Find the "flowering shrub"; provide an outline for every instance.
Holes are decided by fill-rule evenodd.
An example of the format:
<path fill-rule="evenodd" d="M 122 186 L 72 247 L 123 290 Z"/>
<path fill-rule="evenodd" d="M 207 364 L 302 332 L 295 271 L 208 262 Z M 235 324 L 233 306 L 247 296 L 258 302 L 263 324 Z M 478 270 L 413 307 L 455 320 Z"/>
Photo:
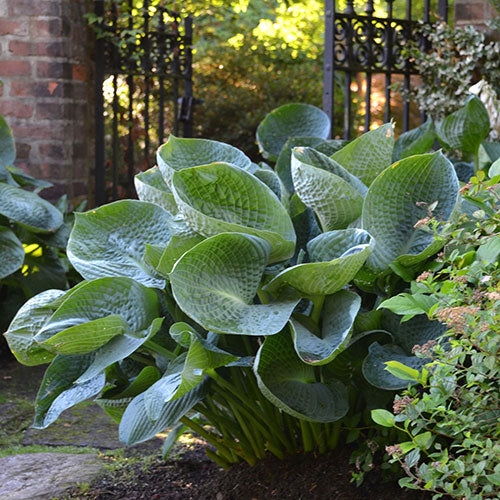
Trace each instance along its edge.
<path fill-rule="evenodd" d="M 399 482 L 404 487 L 434 492 L 436 499 L 446 494 L 458 499 L 476 500 L 500 497 L 500 265 L 500 175 L 486 181 L 483 175 L 479 175 L 462 189 L 466 203 L 474 203 L 475 210 L 468 216 L 463 216 L 459 224 L 448 228 L 452 238 L 436 262 L 412 284 L 413 297 L 422 305 L 421 311 L 445 324 L 450 329 L 440 342 L 433 340 L 414 347 L 413 352 L 419 357 L 427 357 L 433 360 L 419 371 L 400 365 L 388 363 L 387 370 L 411 382 L 412 386 L 395 399 L 392 414 L 384 410 L 375 410 L 372 415 L 379 424 L 398 429 L 408 435 L 405 441 L 388 446 L 386 450 L 393 463 L 398 463 L 407 476 Z M 402 312 L 402 302 L 396 297 L 385 304 L 396 311 Z"/>

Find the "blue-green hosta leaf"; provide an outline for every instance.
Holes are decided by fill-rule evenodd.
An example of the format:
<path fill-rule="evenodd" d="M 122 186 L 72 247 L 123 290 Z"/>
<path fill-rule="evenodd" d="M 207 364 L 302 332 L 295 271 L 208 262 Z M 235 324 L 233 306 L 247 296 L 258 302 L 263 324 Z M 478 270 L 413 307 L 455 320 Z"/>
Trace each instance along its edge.
<path fill-rule="evenodd" d="M 303 202 L 316 213 L 323 231 L 329 231 L 337 229 L 344 229 L 361 215 L 363 203 L 363 195 L 367 190 L 359 180 L 355 178 L 336 162 L 321 153 L 309 148 L 297 148 L 292 151 L 292 177 L 296 193 Z M 364 188 L 364 193 L 360 190 Z"/>
<path fill-rule="evenodd" d="M 134 182 L 137 193 L 140 200 L 157 204 L 174 216 L 178 211 L 173 194 L 165 182 L 159 169 L 157 166 L 156 166 L 146 171 L 141 172 L 134 177 Z"/>
<path fill-rule="evenodd" d="M 369 353 L 363 362 L 362 370 L 364 376 L 369 383 L 378 388 L 388 390 L 396 390 L 405 388 L 409 385 L 409 380 L 403 380 L 396 377 L 386 370 L 386 362 L 391 361 L 397 361 L 413 369 L 419 370 L 430 361 L 414 356 L 408 356 L 402 348 L 393 344 L 380 345 L 377 341 L 369 346 Z"/>
<path fill-rule="evenodd" d="M 12 131 L 7 123 L 4 118 L 0 115 L 0 170 L 5 171 L 5 167 L 11 166 L 14 162 L 16 155 L 15 141 L 14 140 Z"/>
<path fill-rule="evenodd" d="M 109 366 L 116 362 L 126 358 L 134 352 L 147 340 L 153 337 L 158 331 L 163 321 L 163 318 L 156 318 L 147 330 L 135 335 L 127 334 L 115 337 L 96 351 L 94 360 L 85 372 L 79 378 L 76 382 L 82 383 L 92 378 Z"/>
<path fill-rule="evenodd" d="M 374 240 L 366 231 L 359 229 L 347 229 L 328 232 L 321 234 L 309 242 L 307 247 L 311 262 L 294 266 L 284 270 L 266 285 L 263 289 L 274 294 L 286 285 L 291 286 L 301 293 L 307 296 L 318 295 L 330 295 L 340 290 L 353 278 L 362 266 L 374 248 Z"/>
<path fill-rule="evenodd" d="M 157 293 L 129 278 L 102 278 L 86 283 L 79 287 L 65 299 L 39 332 L 35 339 L 39 342 L 43 342 L 58 334 L 68 334 L 65 330 L 72 329 L 70 333 L 76 332 L 81 338 L 81 343 L 85 345 L 89 342 L 94 342 L 93 338 L 99 339 L 107 333 L 100 327 L 93 330 L 92 326 L 98 326 L 95 321 L 118 316 L 123 320 L 120 324 L 131 332 L 140 332 L 149 328 L 153 320 L 159 316 L 159 303 Z M 78 342 L 78 338 L 75 338 L 74 342 Z M 94 321 L 93 325 L 87 324 Z"/>
<path fill-rule="evenodd" d="M 264 169 L 262 168 L 256 171 L 255 171 L 253 175 L 270 188 L 277 198 L 282 200 L 285 194 L 285 190 L 283 185 L 280 179 L 276 173 L 271 169 Z"/>
<path fill-rule="evenodd" d="M 211 140 L 203 139 L 192 139 L 178 138 L 170 135 L 168 141 L 158 149 L 157 156 L 157 160 L 160 171 L 167 185 L 172 189 L 172 179 L 175 172 L 187 168 L 219 162 L 225 162 L 252 173 L 256 170 L 256 167 L 246 155 L 238 149 L 227 144 Z"/>
<path fill-rule="evenodd" d="M 330 129 L 330 121 L 327 115 L 321 110 L 313 106 L 299 103 L 282 105 L 270 113 L 262 120 L 258 127 L 256 136 L 259 147 L 264 157 L 268 158 L 272 161 L 276 161 L 283 147 L 288 139 L 292 137 L 317 137 L 323 139 L 327 139 Z"/>
<path fill-rule="evenodd" d="M 343 348 L 348 340 L 355 318 L 361 306 L 361 298 L 355 293 L 343 290 L 327 297 L 324 304 L 321 333 L 318 337 L 297 321 L 292 319 L 290 323 L 290 328 L 296 352 L 303 362 L 313 365 L 322 365 L 330 362 Z"/>
<path fill-rule="evenodd" d="M 384 310 L 382 323 L 385 329 L 391 333 L 395 343 L 402 347 L 406 354 L 410 355 L 415 345 L 422 345 L 431 340 L 437 340 L 444 334 L 447 329 L 445 325 L 435 320 L 431 320 L 424 314 L 420 314 L 405 322 L 401 322 L 402 317 Z"/>
<path fill-rule="evenodd" d="M 157 420 L 151 420 L 148 416 L 144 400 L 144 393 L 141 394 L 134 398 L 125 411 L 121 420 L 119 430 L 119 439 L 128 446 L 145 441 L 153 437 L 158 433 L 175 424 L 200 401 L 205 397 L 206 391 L 206 384 L 202 383 L 192 390 L 180 398 L 164 403 L 161 409 L 161 414 Z"/>
<path fill-rule="evenodd" d="M 0 226 L 0 279 L 2 279 L 18 270 L 23 264 L 25 253 L 24 247 L 15 234 L 15 233 L 6 227 Z"/>
<path fill-rule="evenodd" d="M 51 204 L 34 193 L 4 183 L 0 183 L 0 214 L 30 230 L 36 233 L 53 233 L 63 224 L 63 216 L 60 211 Z"/>
<path fill-rule="evenodd" d="M 353 175 L 357 177 L 368 187 L 378 175 L 392 163 L 392 157 L 394 145 L 394 128 L 392 123 L 387 123 L 374 130 L 368 132 L 359 137 L 345 146 L 331 157 Z"/>
<path fill-rule="evenodd" d="M 347 413 L 349 406 L 346 387 L 338 380 L 330 377 L 328 371 L 323 372 L 323 382 L 317 382 L 315 376 L 315 367 L 304 363 L 296 354 L 288 328 L 279 334 L 267 337 L 260 349 L 255 360 L 254 370 L 260 390 L 266 398 L 283 411 L 295 417 L 305 420 L 316 422 L 333 422 L 343 417 Z"/>
<path fill-rule="evenodd" d="M 57 419 L 60 414 L 65 410 L 76 404 L 94 396 L 101 391 L 105 383 L 105 375 L 102 373 L 82 384 L 75 384 L 76 379 L 87 369 L 93 359 L 93 354 L 77 356 L 68 356 L 58 355 L 52 362 L 45 373 L 35 403 L 35 418 L 34 427 L 40 429 L 45 428 Z"/>
<path fill-rule="evenodd" d="M 436 124 L 436 130 L 439 140 L 450 149 L 456 149 L 470 153 L 477 153 L 481 143 L 488 135 L 490 131 L 490 122 L 488 113 L 482 101 L 476 96 L 470 96 L 463 107 Z"/>
<path fill-rule="evenodd" d="M 164 376 L 153 385 L 144 393 L 144 401 L 149 418 L 156 421 L 160 416 L 164 403 L 181 397 L 200 384 L 201 384 L 207 371 L 215 369 L 236 361 L 238 357 L 224 351 L 211 344 L 205 340 L 191 328 L 187 325 L 187 331 L 190 337 L 190 343 L 186 357 L 184 362 L 165 373 Z"/>
<path fill-rule="evenodd" d="M 41 347 L 58 354 L 72 355 L 89 353 L 104 345 L 114 337 L 118 335 L 123 335 L 127 329 L 127 323 L 121 316 L 115 315 L 110 315 L 105 317 L 93 320 L 67 328 L 40 343 Z"/>
<path fill-rule="evenodd" d="M 432 147 L 437 137 L 432 119 L 429 117 L 425 123 L 418 127 L 402 134 L 400 136 L 395 143 L 392 157 L 392 161 L 395 162 L 410 156 L 427 153 Z"/>
<path fill-rule="evenodd" d="M 170 275 L 173 294 L 178 304 L 184 312 L 207 330 L 217 332 L 250 335 L 271 335 L 280 331 L 287 322 L 299 298 L 295 297 L 285 298 L 270 304 L 252 304 L 268 261 L 270 249 L 268 243 L 263 240 L 250 235 L 235 233 L 225 233 L 210 238 L 200 243 L 184 254 L 177 262 Z"/>
<path fill-rule="evenodd" d="M 84 213 L 77 213 L 75 222 L 68 244 L 68 258 L 75 268 L 85 279 L 90 280 L 107 276 L 129 277 L 149 287 L 161 288 L 165 287 L 165 280 L 146 264 L 143 259 L 147 244 L 166 246 L 171 236 L 169 224 L 171 217 L 165 210 L 156 204 L 135 200 L 121 200 Z"/>
<path fill-rule="evenodd" d="M 276 163 L 275 170 L 281 181 L 289 194 L 293 194 L 294 190 L 293 182 L 291 172 L 291 157 L 292 149 L 296 147 L 311 147 L 324 153 L 324 154 L 331 155 L 342 147 L 344 141 L 339 141 L 335 140 L 327 141 L 318 137 L 290 137 L 283 146 Z"/>
<path fill-rule="evenodd" d="M 437 202 L 434 212 L 437 220 L 448 221 L 457 205 L 459 184 L 452 164 L 440 151 L 433 154 L 419 155 L 407 158 L 396 163 L 382 173 L 372 184 L 365 199 L 362 217 L 363 226 L 375 239 L 377 243 L 367 263 L 372 270 L 381 272 L 389 268 L 390 264 L 397 259 L 404 265 L 415 264 L 436 252 L 442 244 L 434 239 L 434 235 L 415 227 L 416 223 L 427 216 L 426 208 Z"/>
<path fill-rule="evenodd" d="M 173 191 L 181 214 L 194 231 L 208 237 L 224 232 L 235 232 L 251 234 L 266 240 L 271 246 L 270 263 L 288 259 L 294 254 L 296 238 L 292 222 L 286 210 L 272 191 L 254 176 L 234 166 L 222 162 L 182 170 L 175 173 L 173 179 Z"/>
<path fill-rule="evenodd" d="M 58 290 L 47 290 L 30 299 L 21 307 L 12 321 L 7 332 L 5 333 L 5 337 L 11 350 L 18 361 L 26 365 L 31 366 L 48 363 L 53 359 L 54 355 L 43 348 L 34 340 L 35 336 L 53 314 L 57 307 L 52 304 L 54 300 L 65 295 L 65 292 Z"/>
<path fill-rule="evenodd" d="M 295 192 L 290 199 L 290 209 L 289 209 L 297 239 L 296 246 L 296 254 L 301 251 L 305 251 L 308 242 L 312 239 L 321 234 L 314 212 L 303 203 Z"/>
<path fill-rule="evenodd" d="M 149 327 L 146 331 L 142 331 L 138 334 L 132 335 L 128 333 L 114 337 L 106 344 L 96 350 L 94 359 L 92 363 L 85 372 L 78 378 L 77 383 L 82 383 L 94 377 L 106 368 L 116 362 L 126 358 L 134 352 L 147 340 L 153 337 L 159 330 L 163 322 L 163 318 L 155 318 Z"/>
<path fill-rule="evenodd" d="M 488 172 L 489 177 L 492 178 L 500 175 L 500 158 L 493 162 Z"/>
<path fill-rule="evenodd" d="M 171 222 L 170 225 L 172 233 L 171 239 L 162 253 L 158 265 L 154 268 L 163 276 L 168 277 L 168 276 L 178 259 L 187 251 L 205 239 L 204 237 L 194 231 L 180 216 L 176 216 Z"/>

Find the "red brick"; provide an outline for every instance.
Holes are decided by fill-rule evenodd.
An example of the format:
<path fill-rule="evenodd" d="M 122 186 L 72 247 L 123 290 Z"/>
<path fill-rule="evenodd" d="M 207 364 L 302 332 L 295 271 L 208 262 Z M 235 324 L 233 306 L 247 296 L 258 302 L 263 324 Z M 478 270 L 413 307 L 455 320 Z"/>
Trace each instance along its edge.
<path fill-rule="evenodd" d="M 28 160 L 32 146 L 29 144 L 16 141 L 16 157 L 18 161 L 23 160 Z"/>
<path fill-rule="evenodd" d="M 52 123 L 41 124 L 33 123 L 28 126 L 11 124 L 15 139 L 28 139 L 32 140 L 41 139 L 60 139 L 63 137 L 67 127 L 58 124 Z"/>
<path fill-rule="evenodd" d="M 22 36 L 27 35 L 29 31 L 28 28 L 28 23 L 24 22 L 17 21 L 6 18 L 0 18 L 0 35 L 9 35 L 9 34 Z"/>
<path fill-rule="evenodd" d="M 31 66 L 29 62 L 25 61 L 10 60 L 8 61 L 0 61 L 0 77 L 13 76 L 26 76 L 30 75 L 31 71 Z"/>
<path fill-rule="evenodd" d="M 87 69 L 85 65 L 81 64 L 74 64 L 72 70 L 72 76 L 73 80 L 86 81 L 87 77 Z"/>
<path fill-rule="evenodd" d="M 41 157 L 50 159 L 61 160 L 65 159 L 65 151 L 63 145 L 59 144 L 51 143 L 44 143 L 40 144 L 38 149 Z"/>
<path fill-rule="evenodd" d="M 36 107 L 36 118 L 41 120 L 45 119 L 56 120 L 62 119 L 66 119 L 70 118 L 71 114 L 71 109 L 70 105 L 63 104 L 50 102 L 51 103 L 38 103 Z"/>
<path fill-rule="evenodd" d="M 52 78 L 59 79 L 57 78 L 71 79 L 72 75 L 72 64 L 65 62 L 53 62 L 39 61 L 37 64 L 37 77 L 42 78 Z"/>
<path fill-rule="evenodd" d="M 11 117 L 18 118 L 31 118 L 33 114 L 34 108 L 33 103 L 25 103 L 18 101 L 9 100 L 0 102 L 0 114 Z"/>
<path fill-rule="evenodd" d="M 11 15 L 18 16 L 58 16 L 60 13 L 59 3 L 54 1 L 30 0 L 10 0 L 9 5 L 9 11 Z"/>
<path fill-rule="evenodd" d="M 14 55 L 22 57 L 26 56 L 30 56 L 34 55 L 34 45 L 30 42 L 21 41 L 17 40 L 13 40 L 9 42 L 8 50 Z"/>
<path fill-rule="evenodd" d="M 64 42 L 56 41 L 58 42 L 40 42 L 36 43 L 36 54 L 40 56 L 57 57 L 62 57 L 68 54 Z"/>
<path fill-rule="evenodd" d="M 57 18 L 47 20 L 35 19 L 33 26 L 33 32 L 32 34 L 36 37 L 41 37 L 66 36 L 70 33 L 70 25 L 67 21 Z"/>

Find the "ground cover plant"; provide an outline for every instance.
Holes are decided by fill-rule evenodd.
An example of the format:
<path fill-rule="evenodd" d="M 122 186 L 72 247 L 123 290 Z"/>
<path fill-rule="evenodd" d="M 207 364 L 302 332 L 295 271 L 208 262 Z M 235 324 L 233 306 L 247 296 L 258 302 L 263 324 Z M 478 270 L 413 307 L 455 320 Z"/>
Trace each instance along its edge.
<path fill-rule="evenodd" d="M 12 132 L 4 118 L 0 115 L 0 299 L 2 303 L 2 316 L 0 320 L 0 331 L 5 331 L 16 312 L 26 300 L 48 288 L 68 288 L 74 282 L 68 274 L 69 266 L 64 254 L 71 227 L 72 216 L 68 216 L 67 199 L 63 198 L 54 206 L 39 196 L 37 192 L 52 185 L 48 182 L 36 179 L 13 166 L 16 155 L 15 143 Z"/>
<path fill-rule="evenodd" d="M 500 274 L 499 269 L 500 245 L 499 231 L 500 227 L 500 172 L 497 167 L 490 169 L 490 179 L 486 178 L 483 171 L 462 189 L 466 199 L 475 204 L 475 211 L 463 216 L 458 226 L 446 228 L 452 238 L 436 262 L 411 284 L 412 295 L 395 296 L 381 305 L 401 314 L 424 314 L 445 324 L 450 329 L 439 342 L 431 341 L 413 347 L 418 357 L 427 359 L 428 363 L 419 371 L 389 362 L 388 370 L 410 382 L 411 386 L 394 400 L 393 413 L 380 409 L 373 412 L 374 421 L 391 428 L 399 428 L 407 435 L 402 442 L 392 442 L 387 451 L 393 462 L 399 464 L 407 476 L 399 482 L 404 487 L 433 492 L 435 500 L 445 494 L 458 499 L 498 498 L 500 491 L 500 380 L 499 369 Z"/>
<path fill-rule="evenodd" d="M 157 166 L 135 177 L 139 200 L 123 200 L 78 215 L 68 243 L 68 258 L 85 280 L 71 290 L 48 290 L 25 303 L 5 335 L 18 361 L 31 365 L 50 362 L 37 397 L 35 427 L 43 428 L 53 423 L 64 409 L 92 397 L 119 425 L 120 438 L 128 444 L 144 441 L 173 425 L 165 444 L 165 451 L 185 428 L 193 429 L 214 447 L 206 453 L 224 467 L 243 459 L 252 464 L 269 452 L 281 458 L 298 450 L 323 452 L 360 436 L 359 427 L 369 420 L 369 409 L 384 406 L 406 383 L 384 369 L 386 361 L 399 361 L 417 370 L 427 361 L 411 353 L 412 346 L 440 337 L 445 326 L 422 315 L 401 324 L 398 316 L 377 309 L 382 300 L 404 291 L 445 243 L 444 237 L 424 230 L 431 213 L 444 223 L 454 220 L 460 213 L 459 183 L 452 163 L 440 151 L 427 153 L 434 141 L 427 141 L 429 125 L 395 140 L 391 122 L 348 143 L 327 140 L 330 124 L 324 112 L 302 103 L 278 107 L 263 120 L 257 131 L 257 142 L 269 164 L 256 165 L 237 148 L 210 140 L 170 138 L 158 151 Z M 469 116 L 485 116 L 476 97 L 436 128 L 438 136 L 476 152 L 486 133 Z"/>

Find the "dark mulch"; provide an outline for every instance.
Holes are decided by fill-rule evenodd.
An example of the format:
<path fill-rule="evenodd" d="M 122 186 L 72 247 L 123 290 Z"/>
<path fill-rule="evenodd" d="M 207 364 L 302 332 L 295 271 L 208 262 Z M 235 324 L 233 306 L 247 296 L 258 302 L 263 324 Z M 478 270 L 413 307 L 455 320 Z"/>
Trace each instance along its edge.
<path fill-rule="evenodd" d="M 280 461 L 271 457 L 250 468 L 247 464 L 236 465 L 227 471 L 220 468 L 205 457 L 203 446 L 199 445 L 184 453 L 180 459 L 167 461 L 155 460 L 146 467 L 140 463 L 134 464 L 103 478 L 82 496 L 72 497 L 93 500 L 123 499 L 132 500 L 146 499 L 151 500 L 338 500 L 429 500 L 431 495 L 399 488 L 398 484 L 384 482 L 380 474 L 376 471 L 367 475 L 364 484 L 358 488 L 350 482 L 352 468 L 349 464 L 350 450 L 343 450 L 334 454 L 315 456 L 313 454 L 292 456 L 286 461 Z"/>

